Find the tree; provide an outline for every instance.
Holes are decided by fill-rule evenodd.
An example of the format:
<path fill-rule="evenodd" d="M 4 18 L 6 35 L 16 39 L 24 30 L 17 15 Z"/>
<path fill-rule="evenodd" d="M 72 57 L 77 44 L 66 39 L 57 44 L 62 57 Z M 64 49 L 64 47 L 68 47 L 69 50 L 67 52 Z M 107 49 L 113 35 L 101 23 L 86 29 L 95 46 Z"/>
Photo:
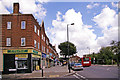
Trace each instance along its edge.
<path fill-rule="evenodd" d="M 117 59 L 117 64 L 119 67 L 120 57 L 120 41 L 116 42 L 117 41 L 112 41 L 111 43 L 112 47 L 111 45 L 112 51 L 116 54 L 115 58 Z"/>
<path fill-rule="evenodd" d="M 114 55 L 111 49 L 111 47 L 103 47 L 100 49 L 100 53 L 98 53 L 98 59 L 101 60 L 102 60 L 102 64 L 112 64 L 113 55 Z"/>
<path fill-rule="evenodd" d="M 66 56 L 68 56 L 68 43 L 69 45 L 69 55 L 73 55 L 73 54 L 77 53 L 76 48 L 76 47 L 73 43 L 69 42 L 62 42 L 64 43 L 60 43 L 60 45 L 58 45 L 59 50 L 60 48 L 60 55 L 64 55 L 66 60 Z"/>

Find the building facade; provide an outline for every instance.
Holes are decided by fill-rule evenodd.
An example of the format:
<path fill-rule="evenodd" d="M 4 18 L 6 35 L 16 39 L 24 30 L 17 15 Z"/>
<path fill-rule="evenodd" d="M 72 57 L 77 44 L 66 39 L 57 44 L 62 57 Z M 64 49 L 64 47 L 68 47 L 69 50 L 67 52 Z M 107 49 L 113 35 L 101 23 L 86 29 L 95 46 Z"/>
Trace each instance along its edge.
<path fill-rule="evenodd" d="M 49 58 L 49 38 L 46 36 L 44 28 L 44 24 L 43 20 L 40 26 L 39 24 L 32 14 L 21 14 L 19 11 L 19 3 L 14 3 L 13 8 L 13 13 L 11 14 L 3 14 L 2 17 L 2 45 L 3 63 L 3 73 L 11 73 L 12 69 L 16 70 L 18 72 L 31 72 L 35 70 L 40 70 L 43 65 L 44 66 L 49 66 L 49 60 L 48 58 L 48 62 L 46 58 L 48 57 Z M 43 59 L 43 60 L 41 64 L 41 59 Z M 41 65 L 42 63 L 42 66 Z"/>

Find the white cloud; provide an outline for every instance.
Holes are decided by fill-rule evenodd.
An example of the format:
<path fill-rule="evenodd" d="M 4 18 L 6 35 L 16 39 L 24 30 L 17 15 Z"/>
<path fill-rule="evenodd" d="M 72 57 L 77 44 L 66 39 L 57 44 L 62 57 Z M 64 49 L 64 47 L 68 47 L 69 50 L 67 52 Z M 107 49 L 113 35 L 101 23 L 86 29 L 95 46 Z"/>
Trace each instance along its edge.
<path fill-rule="evenodd" d="M 89 52 L 87 48 L 88 47 L 92 48 L 91 49 L 91 53 L 93 51 L 97 52 L 99 50 L 96 48 L 99 48 L 99 44 L 98 46 L 97 43 L 95 39 L 96 39 L 96 35 L 92 32 L 95 30 L 88 29 L 93 27 L 90 25 L 84 25 L 82 19 L 82 14 L 79 12 L 75 12 L 75 10 L 74 9 L 70 9 L 64 14 L 66 15 L 62 15 L 60 12 L 59 11 L 56 15 L 57 15 L 56 18 L 57 16 L 56 20 L 54 20 L 53 19 L 52 24 L 54 27 L 47 30 L 48 31 L 50 35 L 49 36 L 51 39 L 53 44 L 56 44 L 58 46 L 61 42 L 65 42 L 67 40 L 67 24 L 75 23 L 75 25 L 70 25 L 68 26 L 69 28 L 69 38 L 70 42 L 74 43 L 77 47 L 78 53 L 76 53 L 80 56 L 82 56 L 82 55 L 87 53 L 88 54 Z M 57 51 L 59 51 L 58 47 L 57 46 Z M 61 17 L 60 18 L 59 14 L 60 13 Z M 59 20 L 58 18 L 59 17 Z"/>
<path fill-rule="evenodd" d="M 88 9 L 91 9 L 95 7 L 98 7 L 100 5 L 97 3 L 92 3 L 86 6 Z"/>
<path fill-rule="evenodd" d="M 46 15 L 47 10 L 42 6 L 42 4 L 49 1 L 50 0 L 2 0 L 0 1 L 3 7 L 1 7 L 1 10 L 6 10 L 7 12 L 7 9 L 10 10 L 14 9 L 13 8 L 13 3 L 15 2 L 19 2 L 20 6 L 20 12 L 24 14 L 32 14 L 37 18 L 43 19 Z M 0 14 L 3 14 L 1 11 Z M 5 11 L 4 14 L 6 13 Z"/>
<path fill-rule="evenodd" d="M 101 12 L 101 13 L 94 17 L 93 20 L 94 21 L 96 22 L 96 26 L 97 24 L 100 28 L 104 29 L 108 29 L 109 26 L 117 26 L 117 22 L 116 19 L 117 21 L 117 16 L 116 12 L 108 7 L 105 7 Z"/>
<path fill-rule="evenodd" d="M 101 28 L 102 28 L 103 37 L 102 35 L 102 37 L 98 37 L 97 42 L 100 46 L 106 46 L 110 44 L 112 40 L 118 41 L 118 15 L 114 10 L 109 8 L 109 7 L 106 6 L 101 12 L 101 13 L 94 17 L 93 20 L 94 21 L 95 21 L 97 25 Z"/>
<path fill-rule="evenodd" d="M 113 7 L 117 7 L 118 9 L 118 3 L 116 4 L 113 2 L 111 2 L 111 3 Z"/>

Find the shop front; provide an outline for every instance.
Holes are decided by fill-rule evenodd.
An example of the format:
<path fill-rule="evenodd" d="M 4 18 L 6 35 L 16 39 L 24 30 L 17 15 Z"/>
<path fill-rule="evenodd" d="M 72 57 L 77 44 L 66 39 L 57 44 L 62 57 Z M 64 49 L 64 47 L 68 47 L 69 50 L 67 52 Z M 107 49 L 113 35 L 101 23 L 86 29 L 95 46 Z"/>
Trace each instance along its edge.
<path fill-rule="evenodd" d="M 42 63 L 42 67 L 45 68 L 47 63 L 46 62 L 46 54 L 44 53 L 42 53 L 42 60 L 43 58 Z"/>
<path fill-rule="evenodd" d="M 30 73 L 34 70 L 38 70 L 37 69 L 39 70 L 40 66 L 41 52 L 35 51 L 37 50 L 29 49 L 13 49 L 9 50 L 3 50 L 3 73 L 11 73 L 15 72 L 22 73 L 26 73 L 26 72 Z"/>

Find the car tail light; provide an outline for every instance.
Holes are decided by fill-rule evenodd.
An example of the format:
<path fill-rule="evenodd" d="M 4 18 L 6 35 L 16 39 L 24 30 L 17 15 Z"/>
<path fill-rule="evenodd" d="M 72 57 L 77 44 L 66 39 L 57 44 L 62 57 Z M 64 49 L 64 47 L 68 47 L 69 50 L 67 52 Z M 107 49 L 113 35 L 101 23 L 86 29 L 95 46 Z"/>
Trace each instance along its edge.
<path fill-rule="evenodd" d="M 75 65 L 74 67 L 76 67 Z"/>

